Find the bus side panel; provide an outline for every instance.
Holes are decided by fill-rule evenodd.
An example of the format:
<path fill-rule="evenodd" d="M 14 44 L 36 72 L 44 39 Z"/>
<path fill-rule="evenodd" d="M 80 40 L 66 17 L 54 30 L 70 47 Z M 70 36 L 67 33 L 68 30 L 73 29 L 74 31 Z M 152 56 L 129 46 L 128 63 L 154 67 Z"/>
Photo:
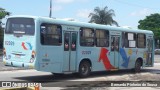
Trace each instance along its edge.
<path fill-rule="evenodd" d="M 120 69 L 131 69 L 135 67 L 135 63 L 138 58 L 139 58 L 143 59 L 143 63 L 145 63 L 146 57 L 145 53 L 146 55 L 146 49 L 142 49 L 138 48 L 140 49 L 132 48 L 120 48 L 124 50 L 124 53 L 122 53 L 127 55 L 121 55 L 119 66 Z"/>
<path fill-rule="evenodd" d="M 62 63 L 63 57 L 62 46 L 56 46 L 58 47 L 54 46 L 55 47 L 49 46 L 40 46 L 42 47 L 38 50 L 38 54 L 37 56 L 39 63 L 39 67 L 40 67 L 39 71 L 43 71 L 55 73 L 62 73 Z"/>
<path fill-rule="evenodd" d="M 78 55 L 77 60 L 78 58 L 77 67 L 77 72 L 81 61 L 87 59 L 89 59 L 91 61 L 92 67 L 92 71 L 104 71 L 105 69 L 105 68 L 102 61 L 99 60 L 100 52 L 101 48 L 99 47 L 85 47 L 79 46 L 78 51 Z"/>
<path fill-rule="evenodd" d="M 39 21 L 41 20 L 37 21 L 37 26 L 36 30 L 37 28 L 36 33 L 37 33 L 36 40 L 36 58 L 35 69 L 39 71 L 43 71 L 57 73 L 62 73 L 62 67 L 63 63 L 62 65 L 63 55 L 63 42 L 62 44 L 58 46 L 50 45 L 42 45 L 41 43 L 40 30 L 41 22 L 42 22 L 44 21 Z"/>

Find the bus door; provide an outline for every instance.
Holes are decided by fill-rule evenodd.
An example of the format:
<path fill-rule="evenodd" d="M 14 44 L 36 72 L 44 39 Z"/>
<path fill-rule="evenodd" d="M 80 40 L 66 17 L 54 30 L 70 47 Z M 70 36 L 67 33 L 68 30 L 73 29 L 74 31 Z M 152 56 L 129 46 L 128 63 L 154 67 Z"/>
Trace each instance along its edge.
<path fill-rule="evenodd" d="M 76 69 L 76 55 L 77 57 L 76 52 L 77 48 L 76 50 L 77 42 L 77 32 L 71 31 L 65 31 L 64 34 L 64 55 L 63 53 L 64 57 L 63 68 L 64 73 L 65 71 L 68 72 L 75 71 Z"/>
<path fill-rule="evenodd" d="M 116 68 L 120 67 L 119 66 L 119 55 L 120 41 L 120 36 L 116 35 L 112 35 L 111 38 L 111 45 L 109 55 L 111 64 Z"/>
<path fill-rule="evenodd" d="M 147 54 L 146 65 L 148 66 L 152 66 L 153 60 L 152 61 L 153 57 L 153 38 L 148 38 L 147 41 Z"/>

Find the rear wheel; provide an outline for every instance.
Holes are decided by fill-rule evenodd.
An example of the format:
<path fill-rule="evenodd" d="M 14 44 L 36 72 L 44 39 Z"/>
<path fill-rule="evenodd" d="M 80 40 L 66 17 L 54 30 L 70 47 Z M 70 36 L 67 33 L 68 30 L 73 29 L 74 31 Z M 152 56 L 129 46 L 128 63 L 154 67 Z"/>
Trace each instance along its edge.
<path fill-rule="evenodd" d="M 139 60 L 137 60 L 135 64 L 134 72 L 135 71 L 137 73 L 139 73 L 141 70 L 141 61 Z"/>
<path fill-rule="evenodd" d="M 79 76 L 82 77 L 86 77 L 90 75 L 91 71 L 91 65 L 88 61 L 84 61 L 80 63 L 79 70 Z"/>

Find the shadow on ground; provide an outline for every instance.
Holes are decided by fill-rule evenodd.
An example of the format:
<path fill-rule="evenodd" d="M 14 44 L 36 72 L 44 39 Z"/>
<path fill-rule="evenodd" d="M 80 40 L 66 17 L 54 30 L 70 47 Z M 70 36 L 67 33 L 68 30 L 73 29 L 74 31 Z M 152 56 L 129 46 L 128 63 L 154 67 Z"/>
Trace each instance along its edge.
<path fill-rule="evenodd" d="M 77 75 L 77 74 L 62 75 L 58 76 L 55 77 L 55 76 L 51 74 L 47 75 L 34 76 L 22 77 L 15 77 L 15 79 L 17 79 L 29 82 L 35 82 L 42 83 L 42 86 L 49 87 L 67 87 L 66 90 L 72 90 L 72 87 L 100 87 L 98 86 L 102 87 L 105 86 L 110 85 L 110 81 L 112 80 L 108 79 L 110 80 L 106 82 L 102 81 L 87 81 L 87 79 L 99 77 L 103 77 L 118 76 L 128 75 L 128 77 L 132 78 L 131 81 L 143 77 L 143 76 L 144 75 L 140 75 L 140 74 L 147 73 L 154 74 L 158 74 L 159 76 L 159 73 L 154 73 L 156 72 L 160 72 L 160 70 L 156 69 L 145 69 L 140 72 L 142 73 L 136 74 L 133 72 L 134 71 L 128 70 L 113 71 L 111 72 L 112 71 L 106 72 L 95 72 L 91 74 L 88 78 L 79 78 Z M 117 81 L 121 81 L 123 80 L 118 80 L 118 77 L 116 81 L 117 83 Z M 73 88 L 73 90 L 77 89 L 75 88 Z M 82 81 L 77 81 L 77 80 L 81 80 Z M 148 78 L 146 77 L 144 77 L 144 78 Z M 141 82 L 143 80 L 142 78 Z M 140 77 L 138 76 L 142 76 Z M 150 81 L 152 81 L 151 79 Z M 124 80 L 125 82 L 125 79 Z"/>

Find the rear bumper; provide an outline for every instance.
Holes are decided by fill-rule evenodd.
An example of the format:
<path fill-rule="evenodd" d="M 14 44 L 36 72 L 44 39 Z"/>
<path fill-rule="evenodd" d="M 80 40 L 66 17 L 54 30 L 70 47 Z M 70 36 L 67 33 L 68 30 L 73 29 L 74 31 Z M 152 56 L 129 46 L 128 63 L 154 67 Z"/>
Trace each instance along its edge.
<path fill-rule="evenodd" d="M 34 63 L 29 63 L 19 62 L 15 61 L 3 60 L 4 65 L 8 66 L 17 67 L 29 68 L 31 68 L 29 69 L 34 68 Z"/>

